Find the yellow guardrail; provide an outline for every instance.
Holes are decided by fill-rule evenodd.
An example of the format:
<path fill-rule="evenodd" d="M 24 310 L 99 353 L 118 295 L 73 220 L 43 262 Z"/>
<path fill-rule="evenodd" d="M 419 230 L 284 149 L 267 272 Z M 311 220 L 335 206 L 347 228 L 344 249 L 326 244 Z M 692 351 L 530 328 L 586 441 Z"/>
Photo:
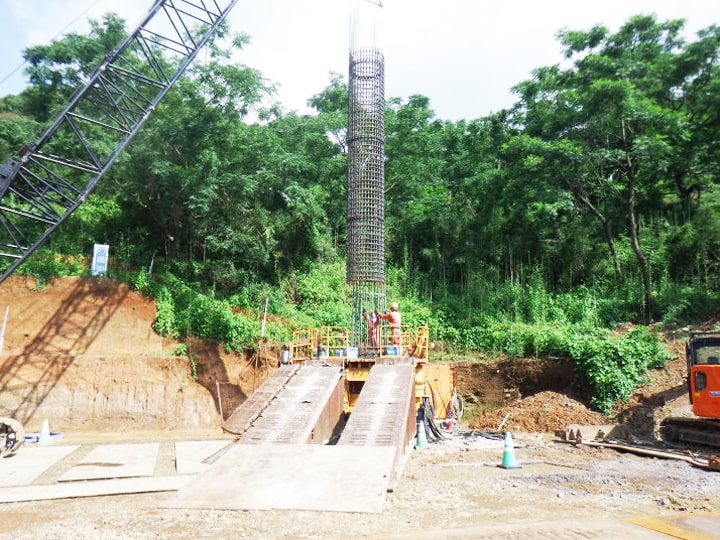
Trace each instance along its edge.
<path fill-rule="evenodd" d="M 318 331 L 314 328 L 309 329 L 293 331 L 291 354 L 292 361 L 306 361 L 311 359 L 314 355 L 318 345 Z"/>
<path fill-rule="evenodd" d="M 357 359 L 358 348 L 351 346 L 349 328 L 342 326 L 324 326 L 318 329 L 314 328 L 294 331 L 292 336 L 291 355 L 293 362 L 304 361 L 323 356 L 339 359 Z M 427 326 L 422 326 L 414 329 L 408 326 L 401 326 L 400 344 L 392 344 L 392 328 L 388 325 L 381 325 L 380 330 L 380 349 L 371 349 L 364 344 L 359 345 L 365 355 L 370 351 L 380 358 L 412 357 L 420 361 L 427 361 L 429 345 L 429 330 Z"/>
<path fill-rule="evenodd" d="M 328 357 L 332 357 L 338 359 L 343 359 L 347 357 L 347 351 L 349 343 L 349 332 L 347 327 L 337 326 L 325 326 L 320 328 L 320 355 L 326 354 Z"/>

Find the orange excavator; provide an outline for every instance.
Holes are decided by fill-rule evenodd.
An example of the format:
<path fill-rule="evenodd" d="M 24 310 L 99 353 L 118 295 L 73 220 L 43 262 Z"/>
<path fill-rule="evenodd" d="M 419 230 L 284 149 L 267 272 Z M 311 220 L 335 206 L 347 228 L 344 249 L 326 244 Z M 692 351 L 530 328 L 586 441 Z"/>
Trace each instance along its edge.
<path fill-rule="evenodd" d="M 682 441 L 711 446 L 720 447 L 720 332 L 691 333 L 686 346 L 687 370 L 687 382 L 690 401 L 695 418 L 671 417 L 664 420 L 661 426 L 661 436 L 668 441 Z"/>

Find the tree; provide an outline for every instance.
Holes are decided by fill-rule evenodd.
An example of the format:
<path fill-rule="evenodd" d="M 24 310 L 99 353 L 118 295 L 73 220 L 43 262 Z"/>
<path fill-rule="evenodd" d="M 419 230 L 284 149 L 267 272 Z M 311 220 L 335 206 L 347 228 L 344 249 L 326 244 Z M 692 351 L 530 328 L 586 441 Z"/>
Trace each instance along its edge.
<path fill-rule="evenodd" d="M 417 95 L 409 98 L 405 105 L 398 98 L 389 102 L 385 118 L 386 134 L 385 150 L 387 157 L 385 176 L 386 224 L 386 235 L 389 253 L 398 261 L 408 260 L 408 265 L 433 274 L 443 281 L 443 248 L 439 221 L 446 213 L 448 198 L 442 174 L 443 158 L 440 136 L 442 123 L 434 119 L 434 113 L 429 107 L 429 98 Z"/>
<path fill-rule="evenodd" d="M 241 119 L 259 102 L 265 91 L 260 73 L 249 68 L 223 64 L 218 58 L 209 63 L 192 68 L 164 98 L 155 114 L 130 145 L 124 166 L 112 175 L 116 188 L 125 194 L 127 215 L 143 220 L 159 241 L 155 249 L 173 259 L 203 260 L 216 249 L 224 250 L 228 240 L 222 231 L 237 219 L 238 209 L 233 204 L 246 205 L 253 195 L 253 184 L 246 180 L 249 168 L 256 166 L 255 158 L 245 158 L 245 152 L 256 150 L 258 142 L 266 146 L 266 137 L 255 128 L 244 124 Z M 246 245 L 258 246 L 257 239 L 240 242 L 235 238 L 236 250 Z M 139 208 L 146 217 L 138 215 Z M 253 246 L 252 251 L 257 260 L 257 254 Z"/>
<path fill-rule="evenodd" d="M 615 35 L 599 25 L 586 32 L 563 31 L 560 35 L 566 58 L 572 61 L 571 67 L 563 69 L 558 66 L 534 70 L 534 79 L 518 84 L 516 90 L 521 98 L 517 108 L 517 123 L 524 125 L 523 134 L 512 141 L 510 147 L 527 167 L 532 178 L 555 183 L 572 194 L 573 199 L 598 219 L 618 273 L 620 269 L 614 249 L 616 233 L 612 223 L 623 222 L 642 282 L 646 318 L 652 317 L 654 300 L 651 269 L 642 241 L 640 216 L 655 212 L 666 212 L 675 190 L 671 168 L 673 158 L 684 152 L 695 153 L 686 142 L 694 137 L 687 130 L 689 124 L 688 111 L 683 102 L 688 84 L 699 75 L 697 70 L 687 69 L 686 46 L 679 36 L 683 21 L 658 22 L 651 16 L 632 17 Z M 706 61 L 713 63 L 713 57 L 705 56 Z"/>
<path fill-rule="evenodd" d="M 38 45 L 25 49 L 23 55 L 28 65 L 25 70 L 31 85 L 23 92 L 25 99 L 25 113 L 42 123 L 49 120 L 66 105 L 72 93 L 88 79 L 103 58 L 126 37 L 125 21 L 113 13 L 106 13 L 100 21 L 89 19 L 91 30 L 88 36 L 71 33 L 46 45 Z"/>

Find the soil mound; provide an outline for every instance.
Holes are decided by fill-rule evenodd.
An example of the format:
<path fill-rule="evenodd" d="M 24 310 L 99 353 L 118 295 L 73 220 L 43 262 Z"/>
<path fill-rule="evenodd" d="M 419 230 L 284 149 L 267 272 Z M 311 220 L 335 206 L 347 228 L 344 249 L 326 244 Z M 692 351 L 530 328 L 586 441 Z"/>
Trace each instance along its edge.
<path fill-rule="evenodd" d="M 589 409 L 583 404 L 560 393 L 548 391 L 543 391 L 481 416 L 470 424 L 470 428 L 484 430 L 490 429 L 497 430 L 502 425 L 503 430 L 526 432 L 543 432 L 552 433 L 559 429 L 564 429 L 567 424 L 601 424 L 610 423 L 609 419 L 600 414 Z"/>

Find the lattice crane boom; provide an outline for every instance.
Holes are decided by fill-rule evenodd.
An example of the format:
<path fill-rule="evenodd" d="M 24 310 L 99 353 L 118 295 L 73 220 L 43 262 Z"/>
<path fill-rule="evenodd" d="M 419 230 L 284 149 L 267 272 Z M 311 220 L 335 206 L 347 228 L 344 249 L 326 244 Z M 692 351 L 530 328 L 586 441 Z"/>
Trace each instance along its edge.
<path fill-rule="evenodd" d="M 201 49 L 213 35 L 238 0 L 156 0 L 138 27 L 111 53 L 105 58 L 83 87 L 73 95 L 64 111 L 60 113 L 35 143 L 26 146 L 21 152 L 19 158 L 0 165 L 0 257 L 11 262 L 0 276 L 0 283 L 34 252 L 85 199 L 171 87 L 179 78 Z"/>

